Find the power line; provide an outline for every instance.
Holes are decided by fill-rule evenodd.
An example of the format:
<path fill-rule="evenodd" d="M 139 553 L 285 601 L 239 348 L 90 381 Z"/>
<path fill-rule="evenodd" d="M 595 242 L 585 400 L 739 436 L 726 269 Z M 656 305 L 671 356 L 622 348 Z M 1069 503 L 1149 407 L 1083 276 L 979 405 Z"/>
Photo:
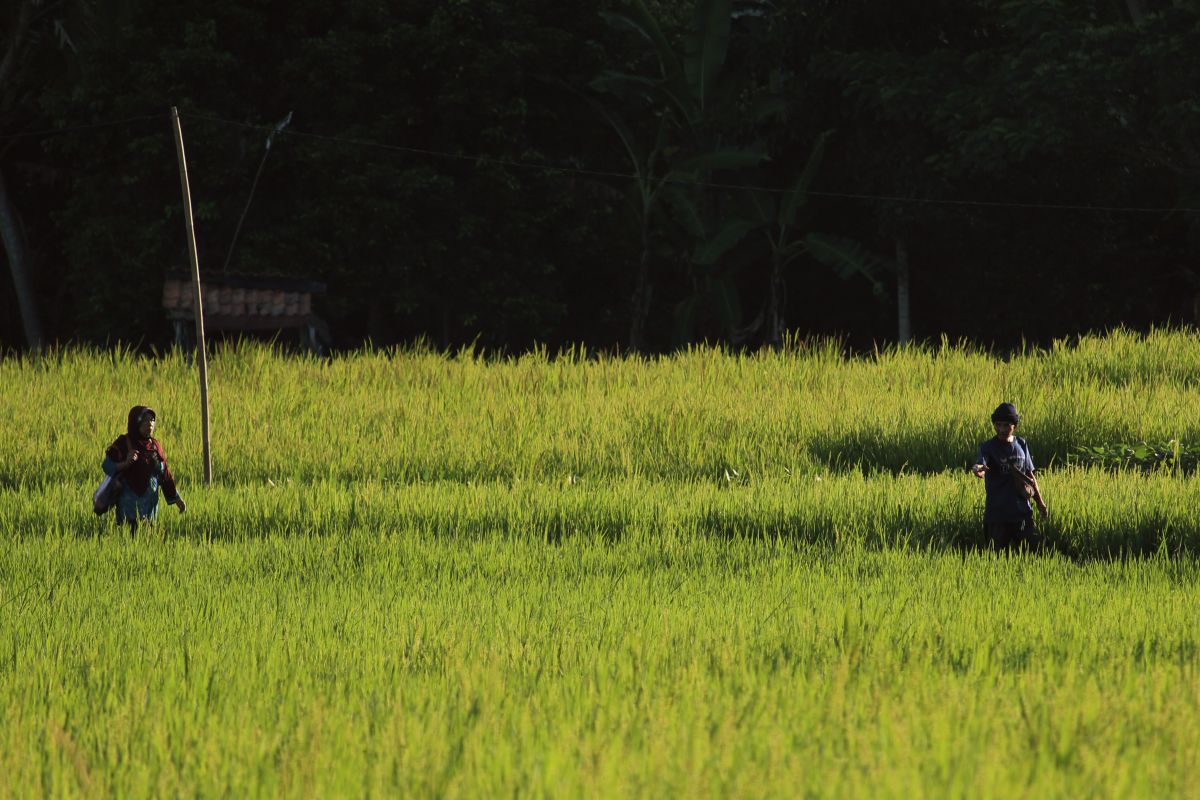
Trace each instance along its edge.
<path fill-rule="evenodd" d="M 284 131 L 282 135 L 357 146 L 367 148 L 401 152 L 409 154 L 431 156 L 457 160 L 554 172 L 576 174 L 592 177 L 605 177 L 623 179 L 636 179 L 636 175 L 626 173 L 544 164 L 478 155 L 471 155 L 421 148 L 388 144 L 366 140 L 309 133 L 293 130 Z M 182 114 L 181 116 L 260 131 L 267 130 L 264 126 L 256 125 L 213 117 L 190 114 Z"/>
<path fill-rule="evenodd" d="M 283 131 L 280 135 L 371 149 L 399 152 L 408 154 L 554 173 L 623 180 L 637 180 L 640 176 L 631 173 L 538 163 L 477 154 L 473 155 L 390 144 L 368 140 L 303 132 L 292 129 Z M 1200 213 L 1200 207 L 1150 207 L 996 201 L 949 198 L 927 198 L 911 196 L 807 190 L 808 195 L 833 199 L 1013 209 L 1165 214 L 1175 212 Z M 26 137 L 55 135 L 161 119 L 166 115 L 154 114 L 80 125 L 0 135 L 0 141 Z M 775 187 L 677 179 L 662 179 L 667 184 L 774 194 L 786 194 L 793 190 Z M 267 131 L 270 127 L 186 112 L 182 117 L 259 131 Z"/>
<path fill-rule="evenodd" d="M 933 199 L 912 197 L 825 192 L 808 190 L 807 195 L 836 198 L 918 203 L 1028 209 L 1039 210 L 1069 210 L 1144 213 L 1200 212 L 1200 208 L 1186 207 L 1144 207 L 1083 205 L 1040 203 L 1014 203 L 1010 202 L 952 199 Z"/>
<path fill-rule="evenodd" d="M 924 198 L 909 196 L 807 190 L 806 195 L 838 199 L 1019 209 L 1138 213 L 1200 212 L 1200 208 L 1188 207 L 1149 207 L 1046 203 L 1028 203 L 959 199 Z M 538 163 L 478 155 L 472 155 L 389 144 L 372 141 L 289 130 L 284 135 L 375 149 L 495 165 L 585 176 L 630 180 L 639 179 L 637 174 Z M 664 183 L 711 188 L 778 194 L 787 194 L 793 190 L 774 187 L 676 179 L 663 179 Z M 261 131 L 266 127 L 208 116 L 183 114 L 191 118 Z"/>
<path fill-rule="evenodd" d="M 138 116 L 102 122 L 64 127 L 4 134 L 0 134 L 0 140 L 10 140 L 31 137 L 43 137 L 80 131 L 119 126 L 149 120 L 167 120 L 167 114 L 155 114 Z"/>

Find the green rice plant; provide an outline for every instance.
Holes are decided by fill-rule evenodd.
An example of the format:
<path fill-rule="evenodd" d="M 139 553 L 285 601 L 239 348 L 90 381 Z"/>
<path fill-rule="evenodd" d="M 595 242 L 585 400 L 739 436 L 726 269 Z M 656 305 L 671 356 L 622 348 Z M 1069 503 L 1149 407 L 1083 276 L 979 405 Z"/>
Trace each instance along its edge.
<path fill-rule="evenodd" d="M 548 544 L 523 534 L 455 538 L 406 529 L 214 540 L 170 535 L 164 525 L 140 538 L 0 537 L 0 771 L 4 793 L 16 796 L 617 796 L 1092 796 L 1186 796 L 1199 760 L 1200 695 L 1195 692 L 1200 612 L 1197 561 L 1160 558 L 1091 561 L 946 553 L 687 535 L 667 529 L 611 541 L 581 534 Z"/>
<path fill-rule="evenodd" d="M 1144 335 L 1120 331 L 1002 358 L 964 346 L 893 348 L 863 357 L 844 358 L 834 343 L 799 344 L 786 352 L 737 353 L 703 347 L 660 358 L 613 358 L 575 350 L 552 359 L 543 351 L 503 360 L 416 350 L 358 352 L 329 359 L 280 357 L 258 344 L 219 349 L 211 359 L 213 456 L 216 479 L 233 484 L 275 481 L 454 481 L 594 479 L 717 480 L 729 471 L 751 476 L 855 470 L 937 472 L 969 463 L 979 442 L 991 435 L 987 416 L 1000 400 L 1016 401 L 1025 418 L 1021 430 L 1040 466 L 1064 463 L 1077 446 L 1100 442 L 1200 440 L 1200 422 L 1192 412 L 1200 361 L 1200 342 L 1191 331 L 1157 331 Z M 104 448 L 123 429 L 126 410 L 136 403 L 150 404 L 160 413 L 160 435 L 185 485 L 200 475 L 198 391 L 194 370 L 177 352 L 151 359 L 124 352 L 62 350 L 37 358 L 0 360 L 0 485 L 18 486 L 94 480 Z"/>
<path fill-rule="evenodd" d="M 1200 374 L 1200 341 L 1189 331 L 1115 332 L 1000 358 L 965 345 L 902 348 L 846 359 L 835 342 L 797 343 L 782 353 L 736 354 L 701 348 L 657 359 L 543 353 L 499 360 L 414 350 L 354 353 L 331 359 L 285 358 L 257 345 L 221 349 L 212 357 L 215 485 L 200 485 L 195 373 L 183 357 L 66 350 L 0 364 L 0 796 L 849 796 L 1186 796 L 1200 761 L 1198 692 L 1200 475 L 1124 463 L 1067 463 L 1088 442 L 1198 441 L 1192 396 Z M 961 469 L 990 432 L 986 417 L 1000 399 L 1018 403 L 1052 514 L 1041 526 L 1054 546 L 1049 555 L 990 554 L 981 541 L 982 484 Z M 102 452 L 135 402 L 151 404 L 189 506 L 131 534 L 89 510 Z"/>
<path fill-rule="evenodd" d="M 301 482 L 194 489 L 184 517 L 164 508 L 157 535 L 207 541 L 299 536 L 333 538 L 356 533 L 418 533 L 458 540 L 503 536 L 552 543 L 576 536 L 612 541 L 670 531 L 682 536 L 721 539 L 794 540 L 831 545 L 949 549 L 982 547 L 983 483 L 962 472 L 929 475 L 856 473 L 752 479 L 739 483 L 650 481 L 646 479 L 459 483 Z M 1052 544 L 1063 554 L 1085 557 L 1166 551 L 1171 553 L 1200 552 L 1200 477 L 1070 468 L 1043 475 L 1040 485 L 1051 506 L 1051 518 L 1038 523 Z M 129 536 L 108 517 L 97 518 L 89 508 L 86 485 L 0 490 L 0 539 L 24 540 L 51 537 L 98 539 Z"/>

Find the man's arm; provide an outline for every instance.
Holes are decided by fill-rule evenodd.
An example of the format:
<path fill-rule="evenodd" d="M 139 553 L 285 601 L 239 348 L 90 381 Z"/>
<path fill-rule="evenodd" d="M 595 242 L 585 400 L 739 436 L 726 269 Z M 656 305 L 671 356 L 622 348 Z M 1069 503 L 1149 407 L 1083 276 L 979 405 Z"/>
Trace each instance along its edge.
<path fill-rule="evenodd" d="M 1032 498 L 1042 517 L 1048 516 L 1048 507 L 1041 494 L 1031 453 L 1027 445 L 1023 442 L 1025 453 L 1025 467 L 1029 482 L 1032 488 Z"/>
<path fill-rule="evenodd" d="M 979 446 L 976 462 L 971 469 L 972 473 L 978 478 L 982 478 L 988 471 L 986 455 L 984 451 L 984 445 Z"/>
<path fill-rule="evenodd" d="M 1029 474 L 1029 481 L 1032 487 L 1032 498 L 1040 513 L 1044 517 L 1048 516 L 1048 507 L 1041 494 L 1039 485 L 1035 475 Z"/>

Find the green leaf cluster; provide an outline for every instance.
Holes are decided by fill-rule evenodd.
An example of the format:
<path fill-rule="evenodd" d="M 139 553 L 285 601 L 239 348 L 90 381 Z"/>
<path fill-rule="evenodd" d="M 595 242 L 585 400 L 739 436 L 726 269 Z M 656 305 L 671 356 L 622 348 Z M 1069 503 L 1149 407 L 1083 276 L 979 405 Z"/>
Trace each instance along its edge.
<path fill-rule="evenodd" d="M 1120 443 L 1096 445 L 1080 445 L 1069 456 L 1069 462 L 1086 466 L 1097 466 L 1112 469 L 1132 469 L 1151 472 L 1193 473 L 1200 464 L 1200 449 L 1181 443 L 1175 439 L 1164 442 L 1152 442 Z"/>

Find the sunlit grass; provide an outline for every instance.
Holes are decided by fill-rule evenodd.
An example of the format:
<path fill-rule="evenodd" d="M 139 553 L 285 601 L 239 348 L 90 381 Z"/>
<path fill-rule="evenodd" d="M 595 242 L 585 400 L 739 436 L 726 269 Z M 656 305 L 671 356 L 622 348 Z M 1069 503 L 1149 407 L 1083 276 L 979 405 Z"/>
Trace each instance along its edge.
<path fill-rule="evenodd" d="M 1200 439 L 1194 392 L 1200 380 L 1200 339 L 1184 330 L 1143 336 L 1122 332 L 1002 358 L 964 346 L 913 348 L 846 360 L 834 343 L 797 345 L 785 353 L 738 355 L 702 349 L 654 360 L 536 354 L 501 361 L 417 350 L 287 359 L 255 345 L 219 351 L 212 359 L 215 485 L 201 486 L 196 377 L 184 358 L 72 351 L 0 364 L 0 796 L 296 796 L 995 797 L 1188 795 L 1200 757 L 1199 633 L 1200 476 L 1066 467 L 1065 456 L 1080 444 Z M 1018 403 L 1050 507 L 1050 555 L 994 555 L 981 548 L 982 484 L 961 470 L 989 432 L 988 414 L 1001 399 Z M 151 404 L 189 509 L 130 535 L 89 510 L 102 454 L 133 404 Z"/>
<path fill-rule="evenodd" d="M 361 531 L 337 537 L 299 536 L 212 542 L 166 536 L 6 540 L 0 547 L 5 613 L 0 626 L 0 771 L 17 794 L 173 795 L 419 795 L 865 796 L 927 794 L 1066 796 L 1187 794 L 1199 760 L 1200 701 L 1195 672 L 1200 613 L 1196 563 L 1162 559 L 1093 562 L 820 547 L 784 541 L 720 540 L 660 533 L 611 542 L 579 535 L 553 546 L 519 535 L 466 539 Z"/>
<path fill-rule="evenodd" d="M 200 540 L 236 540 L 283 536 L 337 537 L 352 533 L 418 533 L 458 538 L 479 538 L 500 535 L 553 543 L 570 536 L 594 536 L 609 541 L 664 532 L 690 537 L 790 539 L 823 544 L 853 543 L 872 547 L 953 548 L 982 546 L 983 483 L 961 471 L 933 475 L 853 474 L 801 475 L 768 479 L 695 482 L 594 479 L 465 483 L 300 482 L 191 488 L 186 517 L 167 507 L 160 510 L 162 535 Z M 1051 505 L 1051 517 L 1038 524 L 1061 553 L 1082 558 L 1163 551 L 1173 554 L 1200 553 L 1200 477 L 1066 469 L 1045 474 L 1040 483 Z M 128 535 L 114 529 L 111 515 L 97 518 L 91 511 L 88 484 L 0 490 L 0 540 L 49 536 L 90 538 Z"/>
<path fill-rule="evenodd" d="M 705 348 L 654 360 L 581 357 L 579 351 L 554 359 L 541 352 L 502 361 L 415 351 L 353 353 L 330 360 L 279 358 L 261 345 L 227 349 L 213 355 L 210 372 L 214 471 L 226 484 L 291 479 L 431 481 L 642 477 L 657 480 L 714 480 L 729 470 L 755 477 L 856 467 L 929 472 L 964 466 L 990 431 L 987 417 L 1000 400 L 1014 401 L 1024 414 L 1023 433 L 1041 465 L 1062 462 L 1076 445 L 1146 440 L 1200 442 L 1200 416 L 1194 413 L 1200 376 L 1200 338 L 1189 332 L 1163 332 L 1142 336 L 1124 332 L 1004 359 L 961 347 L 913 347 L 845 361 L 834 344 L 799 345 L 785 353 L 729 354 Z M 194 370 L 177 354 L 155 359 L 67 350 L 35 361 L 0 360 L 0 415 L 6 436 L 0 443 L 0 485 L 92 480 L 104 447 L 124 428 L 125 413 L 134 404 L 152 405 L 160 414 L 160 435 L 182 478 L 194 480 L 200 471 L 198 388 Z"/>

